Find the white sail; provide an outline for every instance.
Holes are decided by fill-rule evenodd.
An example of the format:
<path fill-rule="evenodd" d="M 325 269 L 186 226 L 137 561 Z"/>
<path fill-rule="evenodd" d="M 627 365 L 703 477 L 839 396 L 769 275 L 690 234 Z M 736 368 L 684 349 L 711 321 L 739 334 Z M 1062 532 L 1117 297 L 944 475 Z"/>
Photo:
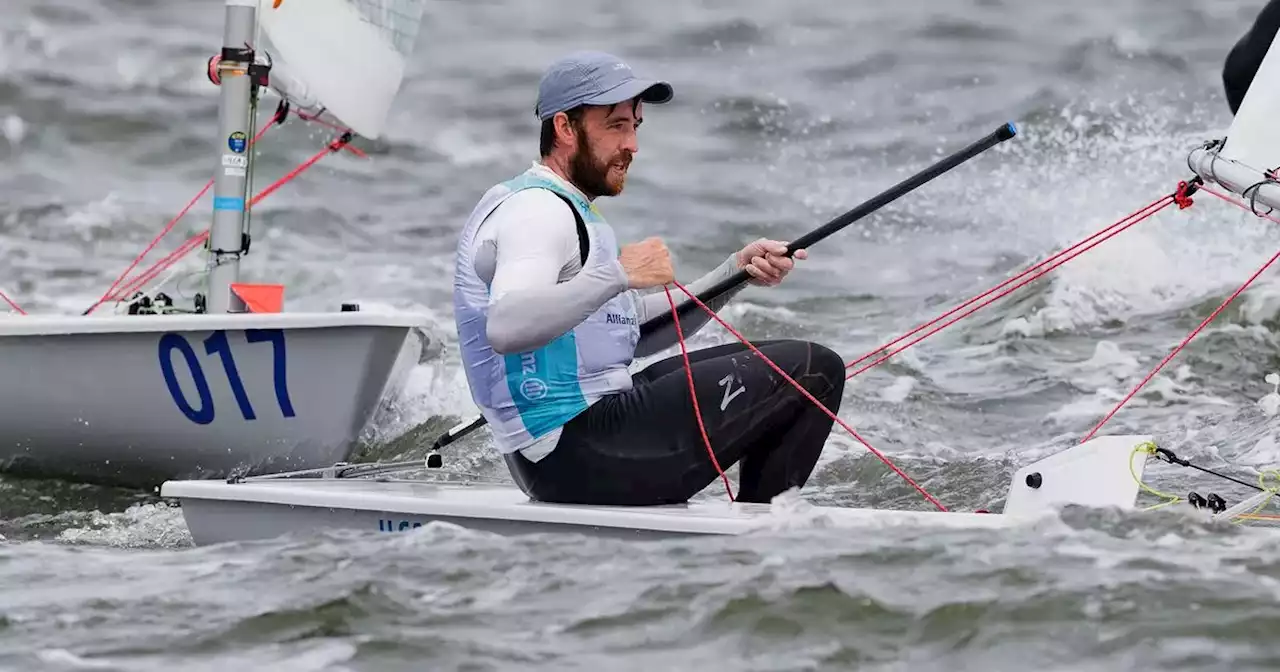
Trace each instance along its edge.
<path fill-rule="evenodd" d="M 407 59 L 414 49 L 426 0 L 262 0 L 259 15 L 260 25 L 270 41 L 274 76 L 278 73 L 290 98 L 317 104 L 355 133 L 370 138 L 378 138 L 383 133 L 389 112 L 403 79 Z"/>
<path fill-rule="evenodd" d="M 1217 140 L 1191 150 L 1186 165 L 1208 184 L 1215 184 L 1238 196 L 1257 215 L 1269 215 L 1280 209 L 1280 183 L 1274 175 L 1280 167 L 1280 82 L 1280 51 L 1277 47 L 1278 39 L 1273 41 L 1253 79 L 1227 133 L 1225 141 Z"/>
<path fill-rule="evenodd" d="M 1274 41 L 1257 72 L 1227 133 L 1227 139 L 1219 157 L 1233 160 L 1258 171 L 1267 171 L 1280 167 L 1280 122 L 1280 51 Z"/>

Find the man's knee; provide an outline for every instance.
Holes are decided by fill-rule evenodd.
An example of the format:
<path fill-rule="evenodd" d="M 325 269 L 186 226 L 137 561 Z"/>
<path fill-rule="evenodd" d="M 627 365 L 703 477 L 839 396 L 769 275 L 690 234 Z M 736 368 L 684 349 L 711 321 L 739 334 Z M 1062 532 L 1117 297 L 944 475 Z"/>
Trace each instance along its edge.
<path fill-rule="evenodd" d="M 762 342 L 756 345 L 767 357 L 771 351 L 783 355 L 792 362 L 802 365 L 811 373 L 821 373 L 844 372 L 844 363 L 840 355 L 829 348 L 818 343 L 796 339 L 782 339 Z"/>
<path fill-rule="evenodd" d="M 826 346 L 813 342 L 795 339 L 781 339 L 757 342 L 756 348 L 814 396 L 833 398 L 837 404 L 845 383 L 845 365 L 840 355 Z M 785 387 L 786 383 L 779 382 Z"/>
<path fill-rule="evenodd" d="M 810 364 L 812 372 L 819 375 L 826 382 L 830 389 L 829 394 L 837 403 L 843 391 L 845 382 L 845 364 L 840 355 L 826 346 L 816 343 L 809 343 L 810 355 Z"/>
<path fill-rule="evenodd" d="M 806 343 L 810 349 L 810 362 L 814 371 L 829 374 L 834 373 L 843 381 L 844 363 L 840 355 L 826 346 L 816 343 Z"/>
<path fill-rule="evenodd" d="M 789 369 L 803 387 L 812 394 L 819 397 L 824 397 L 838 404 L 844 388 L 845 378 L 845 365 L 840 355 L 829 348 L 817 343 L 800 340 L 775 341 L 772 349 L 776 352 L 785 353 L 787 364 L 783 369 Z"/>

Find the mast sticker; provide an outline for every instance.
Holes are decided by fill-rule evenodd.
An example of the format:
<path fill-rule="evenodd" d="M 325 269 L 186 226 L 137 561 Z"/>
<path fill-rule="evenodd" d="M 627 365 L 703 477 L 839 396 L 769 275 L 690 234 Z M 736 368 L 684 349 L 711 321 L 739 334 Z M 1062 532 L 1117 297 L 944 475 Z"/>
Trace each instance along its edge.
<path fill-rule="evenodd" d="M 228 146 L 231 151 L 237 154 L 243 154 L 245 151 L 247 143 L 247 137 L 245 133 L 238 131 L 231 133 L 228 139 Z"/>
<path fill-rule="evenodd" d="M 244 198 L 239 197 L 216 197 L 214 200 L 214 210 L 243 211 L 245 204 Z"/>
<path fill-rule="evenodd" d="M 221 163 L 224 175 L 232 177 L 241 177 L 246 176 L 247 162 L 247 156 L 231 154 L 225 154 L 221 156 Z"/>

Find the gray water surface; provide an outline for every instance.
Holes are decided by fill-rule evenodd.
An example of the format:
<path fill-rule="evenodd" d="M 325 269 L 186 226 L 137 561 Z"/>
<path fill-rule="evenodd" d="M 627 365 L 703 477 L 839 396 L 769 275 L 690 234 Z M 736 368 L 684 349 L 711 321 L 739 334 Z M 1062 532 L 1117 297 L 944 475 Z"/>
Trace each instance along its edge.
<path fill-rule="evenodd" d="M 449 289 L 456 232 L 482 191 L 524 169 L 538 152 L 533 100 L 542 67 L 567 50 L 601 47 L 674 84 L 676 101 L 648 108 L 626 193 L 599 205 L 625 241 L 660 234 L 676 254 L 680 279 L 691 280 L 758 235 L 790 240 L 1012 119 L 1020 136 L 821 244 L 780 289 L 748 289 L 725 315 L 751 339 L 807 337 L 851 359 L 1170 192 L 1187 174 L 1185 154 L 1231 123 L 1220 85 L 1221 60 L 1263 3 L 1163 1 L 739 2 L 549 3 L 432 2 L 385 139 L 360 145 L 371 157 L 331 156 L 255 208 L 253 251 L 242 266 L 249 281 L 285 282 L 288 309 L 335 309 L 342 301 L 431 313 L 442 354 L 413 373 L 409 401 L 379 431 L 365 459 L 419 457 L 436 432 L 474 413 L 455 353 Z M 1205 526 L 1171 515 L 1066 512 L 1062 520 L 1020 533 L 888 530 L 851 538 L 808 529 L 742 538 L 635 544 L 557 536 L 506 539 L 435 526 L 400 535 L 329 534 L 192 549 L 179 511 L 145 494 L 3 478 L 0 496 L 0 665 L 7 669 L 534 670 L 1267 670 L 1280 666 L 1277 539 L 1269 530 Z M 1077 442 L 1206 315 L 1280 246 L 1275 226 L 1203 194 L 1189 210 L 1167 210 L 848 385 L 840 416 L 954 510 L 1000 506 L 1014 468 Z M 221 37 L 222 4 L 187 0 L 5 0 L 0 17 L 0 288 L 32 312 L 77 313 L 92 303 L 211 175 L 217 94 L 203 72 Z M 1105 431 L 1151 433 L 1180 455 L 1249 480 L 1280 461 L 1277 424 L 1256 402 L 1272 392 L 1280 286 L 1270 271 L 1109 422 Z M 925 509 L 928 503 L 838 428 L 807 491 L 819 503 Z M 319 150 L 330 136 L 295 119 L 263 141 L 256 165 L 260 187 Z M 1160 464 L 1146 472 L 1159 489 L 1240 498 L 1241 488 Z M 482 435 L 450 453 L 455 465 L 503 475 Z M 198 206 L 147 261 L 208 226 L 208 208 Z M 190 298 L 202 260 L 189 257 L 172 292 Z M 696 348 L 733 339 L 711 327 L 691 341 Z M 701 496 L 724 497 L 718 481 Z"/>

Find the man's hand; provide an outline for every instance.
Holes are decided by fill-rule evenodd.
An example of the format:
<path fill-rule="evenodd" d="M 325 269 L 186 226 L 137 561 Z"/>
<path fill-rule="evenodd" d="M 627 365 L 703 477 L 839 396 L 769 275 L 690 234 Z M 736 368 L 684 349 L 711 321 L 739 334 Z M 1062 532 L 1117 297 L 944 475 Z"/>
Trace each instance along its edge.
<path fill-rule="evenodd" d="M 794 267 L 793 258 L 785 257 L 786 243 L 762 238 L 749 244 L 736 254 L 737 266 L 752 276 L 751 284 L 762 286 L 777 286 Z M 807 249 L 795 250 L 793 257 L 802 260 L 807 258 Z"/>
<path fill-rule="evenodd" d="M 622 246 L 618 258 L 628 278 L 630 289 L 642 289 L 665 285 L 674 281 L 674 272 L 668 249 L 660 238 L 652 237 L 640 242 Z"/>

